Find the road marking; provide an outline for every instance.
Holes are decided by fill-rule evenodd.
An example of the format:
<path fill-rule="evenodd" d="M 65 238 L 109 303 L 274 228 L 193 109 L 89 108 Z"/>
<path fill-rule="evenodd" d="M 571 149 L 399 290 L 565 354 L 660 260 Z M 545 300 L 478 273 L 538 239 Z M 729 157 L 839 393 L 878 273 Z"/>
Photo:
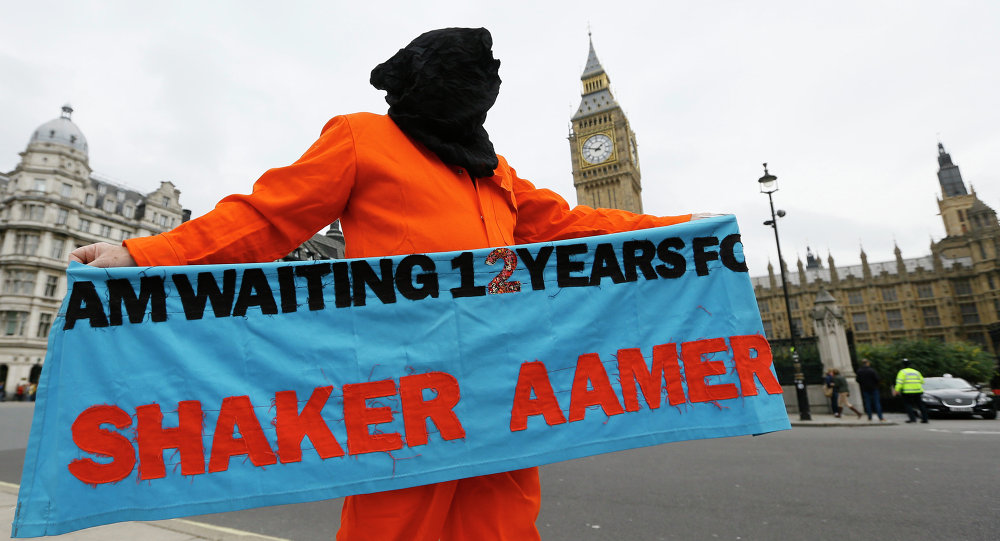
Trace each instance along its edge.
<path fill-rule="evenodd" d="M 963 431 L 960 433 L 965 434 L 979 434 L 996 435 L 1000 435 L 1000 431 L 980 431 L 970 430 L 968 431 Z"/>

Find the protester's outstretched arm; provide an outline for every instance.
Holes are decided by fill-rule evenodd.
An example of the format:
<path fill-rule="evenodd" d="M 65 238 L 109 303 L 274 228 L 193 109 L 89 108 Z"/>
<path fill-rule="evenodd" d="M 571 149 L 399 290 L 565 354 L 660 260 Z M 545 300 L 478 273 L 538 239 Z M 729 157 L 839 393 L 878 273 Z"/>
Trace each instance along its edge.
<path fill-rule="evenodd" d="M 117 267 L 136 266 L 136 262 L 126 248 L 121 245 L 116 245 L 104 242 L 100 242 L 81 247 L 74 250 L 68 255 L 71 262 L 76 262 L 102 268 Z"/>

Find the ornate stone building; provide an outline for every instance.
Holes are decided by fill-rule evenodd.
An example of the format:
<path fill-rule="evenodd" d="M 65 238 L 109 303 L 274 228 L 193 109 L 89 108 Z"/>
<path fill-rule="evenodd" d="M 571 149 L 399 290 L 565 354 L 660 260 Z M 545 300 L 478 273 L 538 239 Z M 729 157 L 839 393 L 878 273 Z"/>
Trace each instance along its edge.
<path fill-rule="evenodd" d="M 90 166 L 87 140 L 71 118 L 73 110 L 69 105 L 63 107 L 61 116 L 43 124 L 33 132 L 19 163 L 13 171 L 0 175 L 0 377 L 9 398 L 21 381 L 36 382 L 45 356 L 47 337 L 65 292 L 65 271 L 69 252 L 76 247 L 100 241 L 117 243 L 126 238 L 159 233 L 180 224 L 187 216 L 179 201 L 180 193 L 171 182 L 165 181 L 153 192 L 143 193 L 114 182 L 93 172 Z"/>
<path fill-rule="evenodd" d="M 828 291 L 842 309 L 855 343 L 884 343 L 905 339 L 932 338 L 948 341 L 964 340 L 978 343 L 997 355 L 1000 337 L 1000 225 L 995 211 L 978 198 L 974 189 L 969 194 L 959 169 L 940 143 L 938 149 L 940 196 L 938 203 L 947 237 L 930 244 L 930 255 L 905 259 L 897 246 L 894 261 L 870 262 L 863 250 L 860 254 L 860 264 L 837 268 L 832 257 L 827 257 L 827 267 L 807 248 L 806 262 L 798 261 L 796 271 L 788 273 L 793 326 L 804 336 L 813 336 L 814 330 L 809 315 L 822 291 Z M 788 339 L 788 325 L 779 271 L 769 264 L 767 276 L 752 278 L 767 337 Z"/>
<path fill-rule="evenodd" d="M 598 59 L 591 40 L 586 66 L 581 77 L 583 88 L 581 103 L 571 120 L 572 124 L 569 136 L 573 175 L 578 204 L 594 207 L 622 209 L 638 213 L 642 212 L 640 173 L 636 138 L 623 111 L 611 93 L 610 80 Z"/>

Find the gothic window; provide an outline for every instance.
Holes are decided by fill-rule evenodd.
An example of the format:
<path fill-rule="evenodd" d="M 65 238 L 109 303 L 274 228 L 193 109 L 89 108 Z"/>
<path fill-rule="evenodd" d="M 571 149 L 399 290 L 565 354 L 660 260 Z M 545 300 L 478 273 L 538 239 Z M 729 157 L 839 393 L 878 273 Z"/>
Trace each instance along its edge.
<path fill-rule="evenodd" d="M 2 311 L 0 314 L 0 332 L 7 336 L 23 336 L 29 312 L 24 311 Z"/>
<path fill-rule="evenodd" d="M 792 310 L 798 310 L 799 308 L 798 298 L 790 298 L 789 300 L 790 306 Z"/>
<path fill-rule="evenodd" d="M 972 291 L 971 284 L 969 279 L 959 279 L 952 282 L 955 294 L 956 295 L 971 295 Z"/>
<path fill-rule="evenodd" d="M 940 318 L 938 312 L 937 307 L 931 306 L 929 307 L 924 307 L 922 308 L 924 323 L 925 326 L 930 327 L 939 326 L 941 325 Z"/>
<path fill-rule="evenodd" d="M 854 305 L 858 305 L 863 304 L 863 296 L 861 290 L 854 290 L 848 292 L 848 298 L 849 304 Z"/>
<path fill-rule="evenodd" d="M 928 282 L 924 282 L 917 285 L 917 294 L 919 298 L 931 298 L 934 296 L 932 283 Z"/>
<path fill-rule="evenodd" d="M 773 339 L 772 330 L 772 322 L 769 320 L 764 320 L 762 322 L 763 324 L 763 328 L 765 337 L 772 337 Z"/>
<path fill-rule="evenodd" d="M 886 315 L 888 327 L 890 329 L 904 329 L 904 324 L 902 315 L 901 310 L 894 309 L 892 310 L 886 310 Z"/>
<path fill-rule="evenodd" d="M 37 333 L 37 337 L 44 338 L 48 336 L 49 331 L 51 327 L 52 319 L 52 314 L 46 313 L 41 313 L 39 316 L 39 321 Z"/>
<path fill-rule="evenodd" d="M 886 287 L 882 288 L 881 293 L 883 301 L 894 301 L 898 300 L 897 294 L 896 290 L 894 286 L 889 286 L 891 287 Z"/>
<path fill-rule="evenodd" d="M 47 275 L 45 287 L 44 291 L 44 295 L 48 297 L 55 297 L 57 289 L 58 289 L 59 277 L 55 275 Z"/>
<path fill-rule="evenodd" d="M 769 311 L 769 302 L 766 300 L 762 300 L 759 304 L 759 311 L 762 313 L 768 313 Z"/>
<path fill-rule="evenodd" d="M 864 331 L 868 330 L 867 313 L 852 313 L 852 320 L 853 330 L 857 332 Z"/>
<path fill-rule="evenodd" d="M 977 307 L 975 302 L 971 302 L 959 304 L 960 312 L 963 324 L 976 324 L 980 322 Z"/>
<path fill-rule="evenodd" d="M 14 253 L 24 255 L 35 255 L 39 246 L 40 238 L 39 234 L 25 233 L 17 233 L 15 237 Z"/>

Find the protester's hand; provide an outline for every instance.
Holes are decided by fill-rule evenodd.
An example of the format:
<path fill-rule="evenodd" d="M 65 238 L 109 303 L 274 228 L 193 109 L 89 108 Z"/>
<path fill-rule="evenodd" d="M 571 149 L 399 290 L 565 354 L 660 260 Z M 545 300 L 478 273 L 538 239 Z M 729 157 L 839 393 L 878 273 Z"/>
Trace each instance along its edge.
<path fill-rule="evenodd" d="M 136 262 L 126 248 L 121 245 L 116 245 L 104 242 L 100 242 L 81 247 L 74 250 L 69 254 L 69 260 L 100 268 L 117 267 L 136 266 Z"/>

